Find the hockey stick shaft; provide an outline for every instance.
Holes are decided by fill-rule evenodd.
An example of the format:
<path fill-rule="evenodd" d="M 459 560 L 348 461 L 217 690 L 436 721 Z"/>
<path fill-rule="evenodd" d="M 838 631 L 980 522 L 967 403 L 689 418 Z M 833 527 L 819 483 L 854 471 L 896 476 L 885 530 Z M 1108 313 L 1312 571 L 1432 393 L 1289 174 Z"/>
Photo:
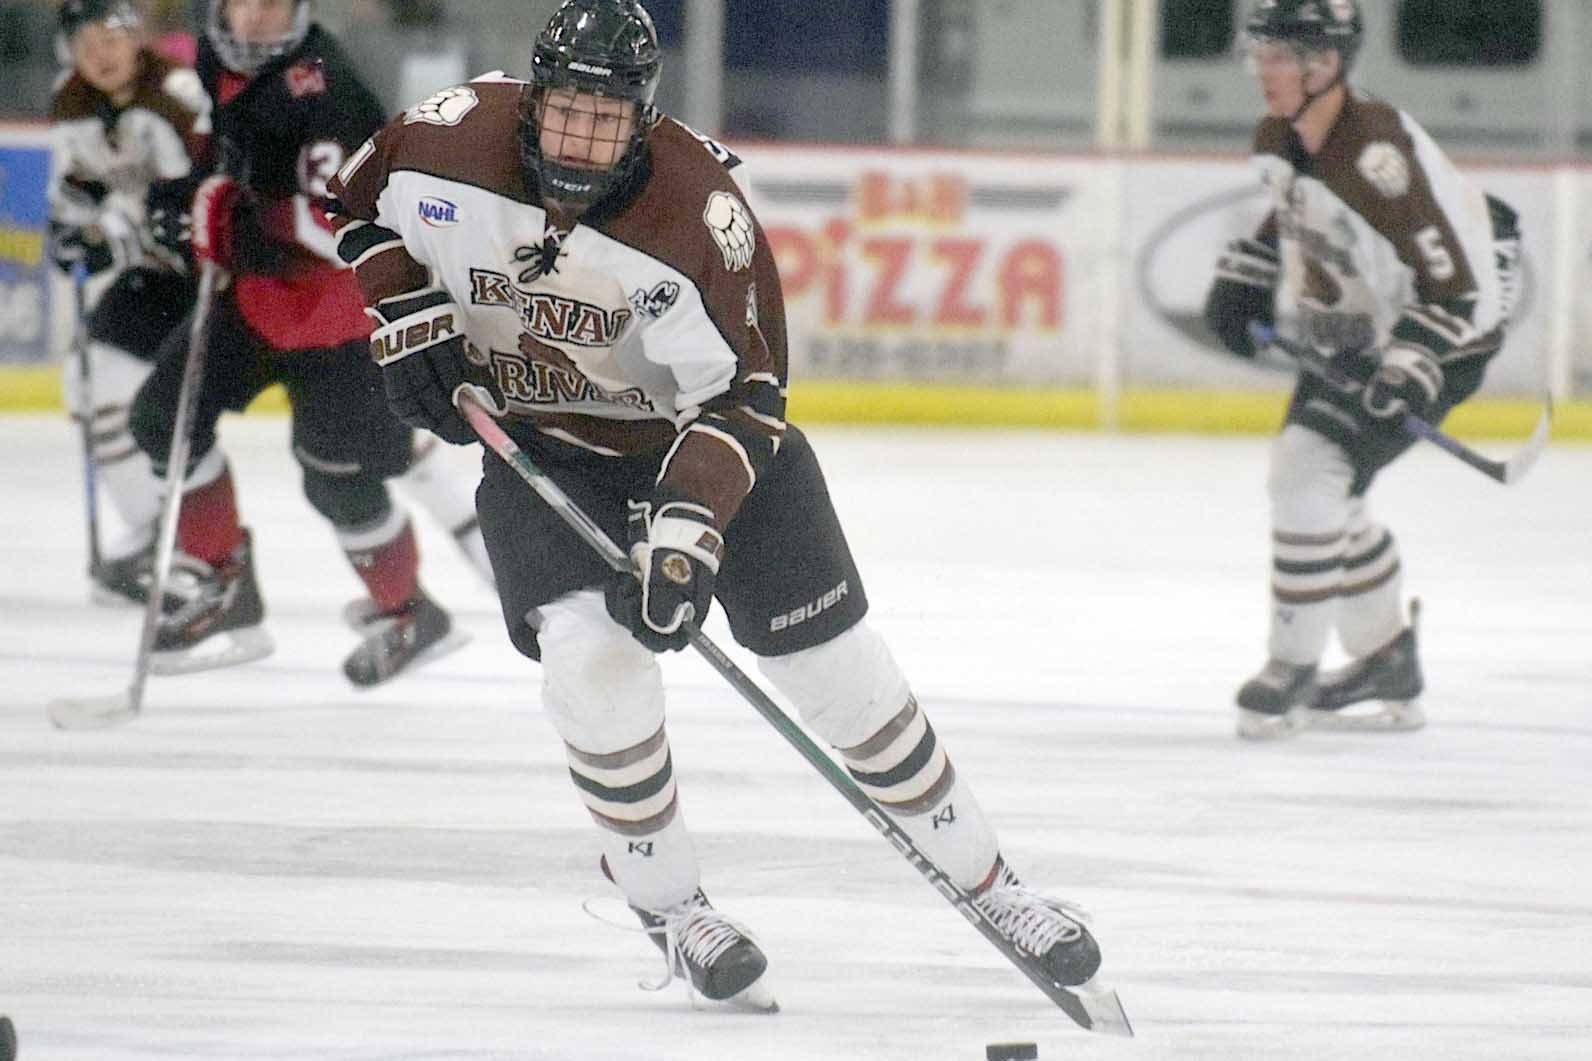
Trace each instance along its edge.
<path fill-rule="evenodd" d="M 79 378 L 78 418 L 83 452 L 83 470 L 88 563 L 90 575 L 96 574 L 101 565 L 98 496 L 98 468 L 94 444 L 95 396 L 91 358 L 89 349 L 86 298 L 87 270 L 81 261 L 72 266 L 73 299 L 76 318 L 73 336 L 73 351 Z"/>
<path fill-rule="evenodd" d="M 1079 1025 L 1092 1030 L 1096 1019 L 1081 1001 L 1046 973 L 1034 960 L 1023 954 L 973 902 L 968 892 L 953 881 L 876 802 L 779 707 L 723 650 L 688 619 L 685 624 L 692 647 L 898 851 L 915 869 L 994 946 Z M 517 446 L 469 391 L 459 393 L 458 407 L 484 444 L 503 460 L 618 574 L 637 574 L 626 552 Z M 1124 1017 L 1121 1031 L 1102 1022 L 1101 1030 L 1130 1034 Z"/>
<path fill-rule="evenodd" d="M 1535 463 L 1546 443 L 1551 422 L 1551 403 L 1546 403 L 1535 429 L 1524 447 L 1512 458 L 1506 461 L 1492 460 L 1472 449 L 1429 422 L 1406 411 L 1399 418 L 1400 427 L 1413 437 L 1427 441 L 1498 482 L 1508 484 L 1519 481 Z M 1310 347 L 1280 336 L 1271 328 L 1257 324 L 1251 326 L 1251 336 L 1257 343 L 1281 350 L 1308 371 L 1347 393 L 1363 391 L 1363 385 L 1345 374 L 1329 358 Z"/>
<path fill-rule="evenodd" d="M 141 710 L 143 689 L 147 681 L 154 644 L 175 549 L 183 492 L 191 448 L 193 428 L 209 345 L 209 321 L 220 289 L 224 286 L 226 273 L 211 262 L 204 262 L 190 330 L 188 352 L 179 389 L 178 403 L 164 480 L 165 492 L 151 586 L 145 609 L 131 701 L 133 715 Z"/>
<path fill-rule="evenodd" d="M 176 540 L 192 432 L 207 353 L 210 317 L 219 293 L 227 281 L 225 271 L 207 261 L 202 267 L 197 298 L 190 322 L 189 346 L 179 387 L 177 406 L 164 481 L 165 493 L 157 536 L 157 550 L 144 612 L 133 676 L 127 690 L 115 697 L 55 701 L 48 707 L 52 722 L 60 729 L 100 728 L 128 721 L 140 715 Z"/>

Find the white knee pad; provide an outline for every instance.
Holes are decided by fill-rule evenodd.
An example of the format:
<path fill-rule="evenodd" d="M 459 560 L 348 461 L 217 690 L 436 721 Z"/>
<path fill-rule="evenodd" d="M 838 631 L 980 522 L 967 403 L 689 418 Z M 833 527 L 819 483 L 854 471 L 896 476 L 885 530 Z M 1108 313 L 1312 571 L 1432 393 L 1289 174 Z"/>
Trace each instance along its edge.
<path fill-rule="evenodd" d="M 908 683 L 884 641 L 864 620 L 826 643 L 785 656 L 758 658 L 760 670 L 797 708 L 805 722 L 826 741 L 837 748 L 852 748 L 869 738 L 901 711 L 910 694 Z"/>
<path fill-rule="evenodd" d="M 1349 494 L 1354 475 L 1348 455 L 1337 445 L 1313 430 L 1291 423 L 1272 441 L 1268 485 L 1274 529 L 1297 534 L 1317 535 L 1342 532 L 1348 516 Z"/>
<path fill-rule="evenodd" d="M 654 656 L 608 615 L 601 591 L 584 589 L 539 608 L 538 639 L 542 651 L 543 701 L 562 739 L 574 748 L 592 754 L 606 754 L 634 747 L 655 734 L 664 722 L 664 699 L 661 672 Z"/>

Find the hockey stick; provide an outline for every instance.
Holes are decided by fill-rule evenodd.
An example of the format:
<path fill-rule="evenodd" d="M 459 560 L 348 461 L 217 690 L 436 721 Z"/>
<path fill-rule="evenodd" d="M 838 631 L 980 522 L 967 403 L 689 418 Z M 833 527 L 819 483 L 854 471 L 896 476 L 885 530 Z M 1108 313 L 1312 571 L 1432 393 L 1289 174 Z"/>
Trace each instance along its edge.
<path fill-rule="evenodd" d="M 92 365 L 88 347 L 86 297 L 87 269 L 82 261 L 74 263 L 71 271 L 76 319 L 73 337 L 73 351 L 79 374 L 79 403 L 78 415 L 83 453 L 83 470 L 87 537 L 88 569 L 91 577 L 98 573 L 102 562 L 100 547 L 97 462 L 94 452 L 94 426 L 95 410 Z"/>
<path fill-rule="evenodd" d="M 830 756 L 824 753 L 790 717 L 689 618 L 685 624 L 693 648 L 841 794 L 953 907 L 1078 1025 L 1089 1030 L 1130 1037 L 1133 1032 L 1115 991 L 1108 989 L 1079 990 L 1059 984 L 1036 961 L 1020 951 L 974 903 L 969 893 L 954 882 L 911 838 Z M 567 494 L 518 448 L 475 397 L 467 389 L 458 395 L 458 407 L 483 443 L 513 469 L 560 518 L 586 542 L 616 573 L 637 574 L 628 556 Z"/>
<path fill-rule="evenodd" d="M 1527 474 L 1540 456 L 1548 440 L 1552 416 L 1552 400 L 1547 398 L 1536 427 L 1524 446 L 1506 462 L 1492 460 L 1475 451 L 1429 422 L 1406 411 L 1398 421 L 1408 434 L 1431 443 L 1498 482 L 1508 485 L 1517 482 Z M 1305 369 L 1345 392 L 1352 393 L 1363 389 L 1362 385 L 1345 374 L 1324 355 L 1309 347 L 1278 335 L 1275 330 L 1257 322 L 1250 325 L 1251 338 L 1259 345 L 1274 347 L 1291 357 Z"/>
<path fill-rule="evenodd" d="M 226 284 L 226 272 L 206 261 L 202 269 L 198 294 L 190 326 L 190 342 L 179 390 L 177 408 L 164 485 L 165 491 L 152 581 L 147 598 L 133 678 L 126 691 L 101 697 L 53 700 L 48 707 L 49 718 L 57 728 L 73 730 L 105 728 L 132 720 L 140 714 L 170 566 L 173 558 L 182 494 L 182 484 L 186 475 L 192 431 L 208 343 L 208 322 L 219 290 Z"/>

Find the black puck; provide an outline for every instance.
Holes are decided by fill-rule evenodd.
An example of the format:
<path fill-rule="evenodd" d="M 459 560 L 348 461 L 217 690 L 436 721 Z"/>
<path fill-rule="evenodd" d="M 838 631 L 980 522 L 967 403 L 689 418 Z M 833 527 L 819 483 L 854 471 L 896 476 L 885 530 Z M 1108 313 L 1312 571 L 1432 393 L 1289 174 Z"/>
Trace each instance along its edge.
<path fill-rule="evenodd" d="M 1008 1043 L 992 1043 L 986 1045 L 986 1061 L 1037 1061 L 1038 1055 L 1037 1044 L 1032 1042 L 1012 1042 Z"/>

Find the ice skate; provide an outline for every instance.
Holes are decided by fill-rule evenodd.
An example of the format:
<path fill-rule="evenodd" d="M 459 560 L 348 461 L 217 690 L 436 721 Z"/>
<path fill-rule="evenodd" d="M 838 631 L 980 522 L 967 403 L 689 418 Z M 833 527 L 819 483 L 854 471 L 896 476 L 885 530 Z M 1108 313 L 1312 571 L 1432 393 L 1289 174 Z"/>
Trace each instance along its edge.
<path fill-rule="evenodd" d="M 194 557 L 177 554 L 170 577 L 173 592 L 183 603 L 160 620 L 150 661 L 150 673 L 164 675 L 181 674 L 240 664 L 263 658 L 274 650 L 274 643 L 263 625 L 265 610 L 256 581 L 252 561 L 252 541 L 246 530 L 243 541 L 219 567 L 213 568 Z"/>
<path fill-rule="evenodd" d="M 1416 632 L 1420 603 L 1411 601 L 1409 624 L 1394 639 L 1372 653 L 1322 677 L 1308 712 L 1311 725 L 1325 729 L 1369 731 L 1412 731 L 1425 725 L 1425 715 L 1417 699 L 1424 685 L 1418 657 Z"/>
<path fill-rule="evenodd" d="M 450 615 L 421 591 L 394 612 L 383 613 L 368 599 L 353 602 L 343 609 L 344 620 L 365 639 L 345 660 L 343 670 L 349 681 L 357 687 L 366 688 L 386 682 L 406 670 L 437 659 L 463 646 L 469 639 L 464 633 L 454 631 Z"/>
<path fill-rule="evenodd" d="M 142 605 L 146 602 L 153 577 L 155 544 L 152 537 L 145 546 L 129 554 L 115 559 L 104 559 L 90 568 L 91 598 L 97 605 L 115 606 L 131 604 Z M 164 610 L 171 611 L 179 602 L 168 593 Z"/>
<path fill-rule="evenodd" d="M 1241 687 L 1236 698 L 1238 709 L 1237 734 L 1246 739 L 1273 739 L 1292 736 L 1307 725 L 1306 709 L 1315 695 L 1316 665 L 1298 665 L 1271 658 L 1262 670 Z"/>
<path fill-rule="evenodd" d="M 999 855 L 988 882 L 973 894 L 973 903 L 1022 951 L 1038 959 L 1046 971 L 1062 986 L 1087 990 L 1101 963 L 1101 954 L 1097 943 L 1085 925 L 1081 911 L 1024 886 Z"/>
<path fill-rule="evenodd" d="M 764 980 L 768 959 L 743 927 L 714 909 L 699 889 L 689 900 L 665 910 L 651 911 L 632 906 L 648 935 L 663 953 L 668 967 L 661 981 L 643 985 L 659 991 L 676 977 L 686 978 L 695 992 L 709 1000 L 761 1012 L 778 1012 L 778 1004 Z"/>

